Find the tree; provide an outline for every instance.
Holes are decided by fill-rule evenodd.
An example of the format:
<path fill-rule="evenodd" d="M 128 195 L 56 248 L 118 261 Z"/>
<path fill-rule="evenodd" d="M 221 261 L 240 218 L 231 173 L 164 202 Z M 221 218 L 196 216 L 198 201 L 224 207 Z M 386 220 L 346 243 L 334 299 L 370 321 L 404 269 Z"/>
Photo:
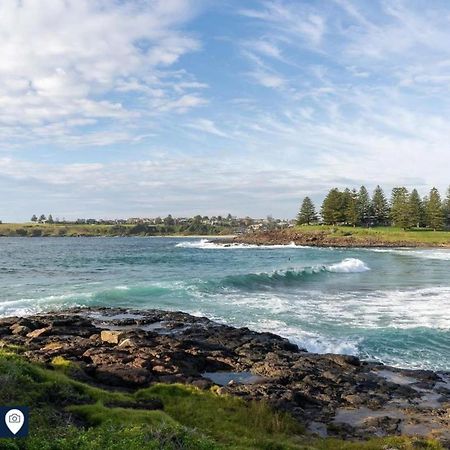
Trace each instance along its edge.
<path fill-rule="evenodd" d="M 313 222 L 317 222 L 317 216 L 314 204 L 309 197 L 305 197 L 303 201 L 299 212 L 297 216 L 297 225 L 307 224 L 308 225 Z"/>
<path fill-rule="evenodd" d="M 446 197 L 443 202 L 444 220 L 446 226 L 450 226 L 450 186 L 449 186 Z"/>
<path fill-rule="evenodd" d="M 444 213 L 440 196 L 439 192 L 434 186 L 430 192 L 427 204 L 426 214 L 427 218 L 427 225 L 435 231 L 443 227 L 444 223 Z"/>
<path fill-rule="evenodd" d="M 43 213 L 39 218 L 39 222 L 44 222 L 46 221 L 46 217 Z"/>
<path fill-rule="evenodd" d="M 388 221 L 389 217 L 389 205 L 384 193 L 381 187 L 378 184 L 373 193 L 371 204 L 371 211 L 376 225 L 386 225 Z"/>
<path fill-rule="evenodd" d="M 358 222 L 363 225 L 368 225 L 370 220 L 371 212 L 371 204 L 369 195 L 367 190 L 365 186 L 361 186 L 359 190 L 357 206 L 358 210 Z"/>
<path fill-rule="evenodd" d="M 392 189 L 391 202 L 391 218 L 394 225 L 406 229 L 411 226 L 409 208 L 409 199 L 408 190 L 404 187 L 396 187 Z"/>
<path fill-rule="evenodd" d="M 54 222 L 53 218 L 51 214 L 49 214 L 47 221 L 49 224 L 53 224 Z"/>
<path fill-rule="evenodd" d="M 165 218 L 164 219 L 164 224 L 167 226 L 172 226 L 176 223 L 175 222 L 171 214 L 170 214 Z"/>
<path fill-rule="evenodd" d="M 36 215 L 34 213 L 31 218 L 32 223 L 33 222 L 37 222 L 38 219 Z"/>
<path fill-rule="evenodd" d="M 345 216 L 343 208 L 343 193 L 336 188 L 334 188 L 329 191 L 322 204 L 321 210 L 321 214 L 323 221 L 327 224 L 336 224 L 345 221 Z"/>
<path fill-rule="evenodd" d="M 424 214 L 423 203 L 417 190 L 413 189 L 408 198 L 409 205 L 410 223 L 418 227 L 423 224 Z"/>
<path fill-rule="evenodd" d="M 358 194 L 354 188 L 352 191 L 346 189 L 343 194 L 344 198 L 343 197 L 343 202 L 345 209 L 345 221 L 350 225 L 355 226 L 359 223 L 358 200 Z"/>

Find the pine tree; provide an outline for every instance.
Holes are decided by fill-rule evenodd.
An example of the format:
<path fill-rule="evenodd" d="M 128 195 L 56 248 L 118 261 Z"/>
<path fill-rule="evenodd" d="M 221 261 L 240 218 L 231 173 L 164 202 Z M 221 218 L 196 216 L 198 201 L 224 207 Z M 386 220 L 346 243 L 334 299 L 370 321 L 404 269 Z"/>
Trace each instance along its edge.
<path fill-rule="evenodd" d="M 413 189 L 409 196 L 408 202 L 409 204 L 410 223 L 418 228 L 419 228 L 423 221 L 424 216 L 423 203 L 417 190 Z"/>
<path fill-rule="evenodd" d="M 314 204 L 309 197 L 305 197 L 303 201 L 299 212 L 297 218 L 297 224 L 300 225 L 305 224 L 309 224 L 317 221 L 317 216 Z"/>
<path fill-rule="evenodd" d="M 444 221 L 446 226 L 450 226 L 450 186 L 449 186 L 446 197 L 443 202 L 444 217 Z"/>
<path fill-rule="evenodd" d="M 343 193 L 336 188 L 334 188 L 329 191 L 322 204 L 321 210 L 321 214 L 323 221 L 327 224 L 337 224 L 345 221 L 345 215 L 342 207 L 343 205 Z"/>
<path fill-rule="evenodd" d="M 34 213 L 31 218 L 32 223 L 33 222 L 37 222 L 38 219 L 36 215 Z"/>
<path fill-rule="evenodd" d="M 386 225 L 388 221 L 389 217 L 389 205 L 384 193 L 381 187 L 378 184 L 374 191 L 372 198 L 371 205 L 371 209 L 376 226 L 377 225 Z"/>
<path fill-rule="evenodd" d="M 38 222 L 39 221 L 41 223 L 46 221 L 46 217 L 43 213 L 39 218 Z"/>
<path fill-rule="evenodd" d="M 409 201 L 408 190 L 404 187 L 396 187 L 392 189 L 391 202 L 391 215 L 392 221 L 395 226 L 404 228 L 405 230 L 411 226 L 409 210 Z"/>
<path fill-rule="evenodd" d="M 49 224 L 53 224 L 54 222 L 53 218 L 51 214 L 49 214 L 47 221 Z"/>
<path fill-rule="evenodd" d="M 344 197 L 345 213 L 345 221 L 350 225 L 355 226 L 359 223 L 358 202 L 358 194 L 355 189 L 351 191 L 347 189 L 344 193 L 345 199 Z"/>
<path fill-rule="evenodd" d="M 443 227 L 444 223 L 444 213 L 441 200 L 440 195 L 437 189 L 433 187 L 430 192 L 427 207 L 426 213 L 427 217 L 427 225 L 435 231 Z"/>
<path fill-rule="evenodd" d="M 369 194 L 365 186 L 361 186 L 358 195 L 357 207 L 358 211 L 358 222 L 363 225 L 368 225 L 370 221 L 371 213 L 371 204 Z"/>

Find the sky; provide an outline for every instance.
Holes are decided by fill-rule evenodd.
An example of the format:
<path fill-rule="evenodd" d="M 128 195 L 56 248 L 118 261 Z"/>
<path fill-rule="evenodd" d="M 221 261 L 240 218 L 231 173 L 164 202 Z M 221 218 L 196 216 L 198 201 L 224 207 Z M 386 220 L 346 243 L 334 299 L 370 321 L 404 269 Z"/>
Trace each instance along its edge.
<path fill-rule="evenodd" d="M 383 186 L 387 193 L 398 184 L 416 188 L 424 195 L 434 185 L 444 192 L 450 182 L 450 3 L 446 0 L 292 0 L 0 0 L 0 220 L 24 221 L 41 212 L 61 218 L 112 218 L 231 214 L 240 216 L 293 218 L 306 194 L 318 203 L 331 187 Z"/>

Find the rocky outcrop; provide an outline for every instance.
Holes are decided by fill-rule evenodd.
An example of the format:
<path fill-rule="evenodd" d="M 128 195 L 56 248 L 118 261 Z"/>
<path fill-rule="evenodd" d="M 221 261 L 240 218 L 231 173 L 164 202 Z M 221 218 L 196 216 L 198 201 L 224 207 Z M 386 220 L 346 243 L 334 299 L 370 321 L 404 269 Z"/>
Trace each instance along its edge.
<path fill-rule="evenodd" d="M 441 247 L 450 248 L 450 243 L 435 244 L 428 242 L 394 240 L 396 239 L 388 240 L 384 239 L 382 234 L 370 234 L 366 235 L 354 234 L 350 231 L 333 233 L 329 230 L 324 231 L 320 230 L 308 230 L 302 231 L 297 228 L 293 229 L 281 229 L 269 231 L 248 233 L 229 239 L 223 239 L 215 240 L 215 242 L 220 242 L 226 245 L 240 244 L 259 245 L 288 245 L 292 243 L 299 245 L 318 247 L 358 247 L 362 248 L 379 247 Z"/>
<path fill-rule="evenodd" d="M 219 384 L 218 393 L 239 396 L 248 400 L 264 400 L 280 410 L 288 411 L 314 433 L 347 437 L 365 437 L 369 435 L 400 434 L 414 434 L 437 437 L 445 443 L 450 443 L 450 373 L 403 370 L 363 361 L 351 356 L 329 354 L 323 355 L 309 353 L 285 339 L 270 333 L 258 333 L 245 328 L 235 328 L 179 312 L 103 309 L 73 309 L 61 312 L 41 314 L 24 318 L 14 317 L 0 319 L 0 345 L 20 345 L 29 359 L 51 366 L 57 356 L 74 363 L 74 376 L 97 385 L 134 389 L 159 382 L 174 383 L 189 383 L 205 390 Z"/>

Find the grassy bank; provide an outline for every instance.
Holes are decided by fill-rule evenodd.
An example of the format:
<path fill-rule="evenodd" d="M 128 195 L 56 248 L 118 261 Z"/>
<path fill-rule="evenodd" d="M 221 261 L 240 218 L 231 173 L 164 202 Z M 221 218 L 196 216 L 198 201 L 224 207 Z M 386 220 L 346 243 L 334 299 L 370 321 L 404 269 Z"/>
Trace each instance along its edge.
<path fill-rule="evenodd" d="M 301 426 L 287 415 L 275 412 L 262 403 L 245 403 L 240 399 L 216 394 L 215 390 L 203 391 L 188 386 L 159 384 L 134 392 L 106 391 L 75 380 L 76 368 L 61 358 L 54 360 L 53 369 L 48 369 L 28 362 L 10 348 L 0 351 L 0 405 L 30 405 L 30 437 L 23 439 L 0 439 L 0 449 L 22 449 L 57 450 L 64 449 L 158 449 L 177 450 L 185 449 L 200 450 L 204 449 L 315 450 L 376 450 L 387 449 L 408 450 L 419 449 L 438 450 L 442 447 L 435 442 L 410 438 L 391 438 L 375 439 L 365 442 L 348 442 L 332 439 L 317 439 L 306 436 Z"/>
<path fill-rule="evenodd" d="M 356 240 L 364 241 L 368 239 L 378 240 L 384 242 L 410 242 L 413 244 L 450 245 L 450 231 L 434 231 L 426 229 L 416 229 L 406 230 L 396 227 L 376 227 L 372 228 L 362 227 L 353 227 L 343 226 L 337 227 L 329 226 L 311 226 L 297 226 L 294 230 L 300 232 L 315 232 L 320 231 L 325 233 L 327 237 L 348 237 L 350 236 Z"/>
<path fill-rule="evenodd" d="M 213 235 L 228 235 L 233 233 L 230 227 L 208 226 L 193 230 L 186 229 L 186 227 L 178 226 L 167 226 L 163 225 L 151 226 L 144 224 L 103 225 L 101 224 L 59 224 L 9 223 L 4 223 L 0 225 L 0 236 L 13 237 L 67 237 L 90 236 L 94 237 L 133 236 L 163 236 L 178 235 L 182 236 L 191 235 L 202 235 L 206 236 Z"/>

